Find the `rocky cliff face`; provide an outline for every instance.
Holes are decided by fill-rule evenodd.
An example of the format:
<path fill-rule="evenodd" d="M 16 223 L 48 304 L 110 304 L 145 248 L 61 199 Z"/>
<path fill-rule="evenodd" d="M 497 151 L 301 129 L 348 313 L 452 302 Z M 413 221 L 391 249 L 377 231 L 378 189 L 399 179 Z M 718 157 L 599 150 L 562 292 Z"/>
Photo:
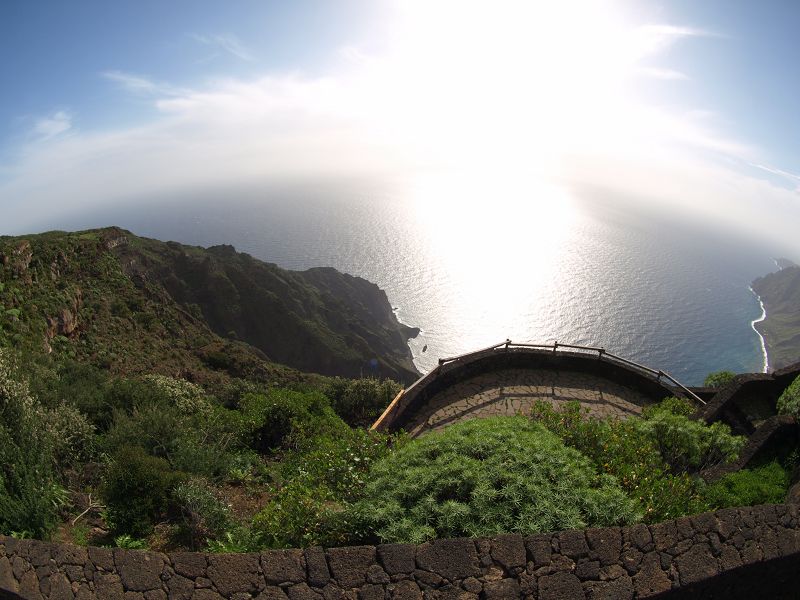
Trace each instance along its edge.
<path fill-rule="evenodd" d="M 207 370 L 224 370 L 235 376 L 259 374 L 269 380 L 280 364 L 311 373 L 348 376 L 373 375 L 409 382 L 417 378 L 406 341 L 417 332 L 397 322 L 384 292 L 368 281 L 325 268 L 293 273 L 225 246 L 206 249 L 141 238 L 117 227 L 76 233 L 54 232 L 21 238 L 0 238 L 0 342 L 88 361 L 121 372 L 159 372 L 201 380 Z"/>
<path fill-rule="evenodd" d="M 406 341 L 419 332 L 397 322 L 384 291 L 371 282 L 326 268 L 297 272 L 289 271 L 259 260 L 226 245 L 206 249 L 139 239 L 134 242 L 116 246 L 114 252 L 120 259 L 126 272 L 138 286 L 161 285 L 176 303 L 200 314 L 211 330 L 220 336 L 240 340 L 260 350 L 273 361 L 304 371 L 344 376 L 376 375 L 408 382 L 418 378 Z"/>

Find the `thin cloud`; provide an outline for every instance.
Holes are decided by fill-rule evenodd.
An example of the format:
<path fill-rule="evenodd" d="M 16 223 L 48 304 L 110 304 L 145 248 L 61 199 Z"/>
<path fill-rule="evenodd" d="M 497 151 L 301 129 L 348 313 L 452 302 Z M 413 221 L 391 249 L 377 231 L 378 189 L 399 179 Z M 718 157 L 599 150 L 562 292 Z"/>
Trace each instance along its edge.
<path fill-rule="evenodd" d="M 642 67 L 636 70 L 636 74 L 644 77 L 649 78 L 667 81 L 684 81 L 689 80 L 689 76 L 683 72 L 671 69 L 654 67 Z"/>
<path fill-rule="evenodd" d="M 205 45 L 219 48 L 239 59 L 250 62 L 254 60 L 253 56 L 239 39 L 235 35 L 230 34 L 203 35 L 195 33 L 190 36 L 193 40 Z"/>
<path fill-rule="evenodd" d="M 171 96 L 186 93 L 186 89 L 173 86 L 169 84 L 154 81 L 147 77 L 117 70 L 112 70 L 101 73 L 102 77 L 117 84 L 124 90 L 137 94 L 144 95 Z"/>
<path fill-rule="evenodd" d="M 800 192 L 800 175 L 780 169 L 768 165 L 752 163 L 747 163 L 751 166 L 781 178 L 788 181 L 795 186 L 795 191 Z"/>
<path fill-rule="evenodd" d="M 71 115 L 64 111 L 58 111 L 49 116 L 39 119 L 35 124 L 33 130 L 34 134 L 40 138 L 45 140 L 56 137 L 72 128 L 72 119 Z"/>

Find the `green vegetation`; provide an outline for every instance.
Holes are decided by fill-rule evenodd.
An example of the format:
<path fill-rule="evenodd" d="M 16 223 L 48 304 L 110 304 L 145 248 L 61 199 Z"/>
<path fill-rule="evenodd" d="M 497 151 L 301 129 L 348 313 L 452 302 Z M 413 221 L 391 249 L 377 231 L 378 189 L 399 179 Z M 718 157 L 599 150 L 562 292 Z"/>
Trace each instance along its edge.
<path fill-rule="evenodd" d="M 718 388 L 722 388 L 734 379 L 735 373 L 725 370 L 714 372 L 707 375 L 703 384 L 705 387 Z"/>
<path fill-rule="evenodd" d="M 560 411 L 553 408 L 549 403 L 541 402 L 535 405 L 531 416 L 561 438 L 568 445 L 580 451 L 592 461 L 598 471 L 615 477 L 630 498 L 636 503 L 638 511 L 646 522 L 656 522 L 702 511 L 710 506 L 703 495 L 703 486 L 692 474 L 719 462 L 735 458 L 745 439 L 730 434 L 730 430 L 723 424 L 706 425 L 688 418 L 687 413 L 691 412 L 691 405 L 679 399 L 667 399 L 661 404 L 646 410 L 641 419 L 633 418 L 624 420 L 591 418 L 581 410 L 579 403 L 569 403 Z"/>
<path fill-rule="evenodd" d="M 142 238 L 114 227 L 79 233 L 54 232 L 17 238 L 0 237 L 0 346 L 18 347 L 27 358 L 45 359 L 58 365 L 71 359 L 121 375 L 160 373 L 168 376 L 181 372 L 202 385 L 241 377 L 265 383 L 324 386 L 326 379 L 309 374 L 388 377 L 408 382 L 417 378 L 406 341 L 415 331 L 397 322 L 384 292 L 370 282 L 326 268 L 294 273 L 255 259 L 228 246 L 202 248 Z"/>
<path fill-rule="evenodd" d="M 59 511 L 66 501 L 66 492 L 56 477 L 56 448 L 70 447 L 69 432 L 58 431 L 48 424 L 58 421 L 53 412 L 45 409 L 31 396 L 27 387 L 15 371 L 15 366 L 7 351 L 0 351 L 0 532 L 43 537 L 49 536 L 58 521 Z"/>
<path fill-rule="evenodd" d="M 558 437 L 525 417 L 505 417 L 467 421 L 414 441 L 377 463 L 371 470 L 363 498 L 349 510 L 359 528 L 381 541 L 416 543 L 436 537 L 483 536 L 505 532 L 530 533 L 593 526 L 620 525 L 634 522 L 638 518 L 634 503 L 626 496 L 613 477 L 596 473 L 588 459 L 575 450 L 567 447 Z"/>
<path fill-rule="evenodd" d="M 751 469 L 746 469 L 726 475 L 718 481 L 707 487 L 704 493 L 709 504 L 716 508 L 754 505 L 768 503 L 780 503 L 784 500 L 790 481 L 789 473 L 776 459 L 764 465 Z"/>
<path fill-rule="evenodd" d="M 724 425 L 692 420 L 693 405 L 673 397 L 626 420 L 590 418 L 575 401 L 556 411 L 550 403 L 538 403 L 530 415 L 469 421 L 416 440 L 366 430 L 401 388 L 394 380 L 305 374 L 271 360 L 322 372 L 354 375 L 362 370 L 401 377 L 411 374 L 404 354 L 406 330 L 396 324 L 384 296 L 375 286 L 325 268 L 292 274 L 222 246 L 206 250 L 140 238 L 114 228 L 77 234 L 49 233 L 28 239 L 0 238 L 0 533 L 121 547 L 245 552 L 267 548 L 425 540 L 438 536 L 483 535 L 658 521 L 720 507 L 781 500 L 798 456 L 792 447 L 758 465 L 705 485 L 698 476 L 704 469 L 735 458 L 744 443 Z M 782 413 L 800 414 L 800 379 L 790 386 L 777 404 Z M 707 384 L 721 385 L 730 374 L 710 374 Z M 380 356 L 373 371 L 367 357 Z"/>
<path fill-rule="evenodd" d="M 798 377 L 786 388 L 777 401 L 777 409 L 780 414 L 787 414 L 795 417 L 796 418 L 800 418 L 800 377 Z"/>
<path fill-rule="evenodd" d="M 141 447 L 124 447 L 116 454 L 107 473 L 102 491 L 102 495 L 107 504 L 107 521 L 113 532 L 141 537 L 150 533 L 154 524 L 168 516 L 175 508 L 174 488 L 186 478 L 183 474 L 173 471 L 166 460 L 146 454 Z"/>

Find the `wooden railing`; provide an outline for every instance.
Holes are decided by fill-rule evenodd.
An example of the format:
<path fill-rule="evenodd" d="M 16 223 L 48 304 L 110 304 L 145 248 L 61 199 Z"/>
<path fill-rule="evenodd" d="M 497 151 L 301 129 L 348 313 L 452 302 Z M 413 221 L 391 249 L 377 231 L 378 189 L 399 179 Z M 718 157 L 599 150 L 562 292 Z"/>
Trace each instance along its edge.
<path fill-rule="evenodd" d="M 707 404 L 701 398 L 665 371 L 654 369 L 606 351 L 604 348 L 555 342 L 551 344 L 514 343 L 507 338 L 505 341 L 479 350 L 447 358 L 440 358 L 437 366 L 409 387 L 398 394 L 371 428 L 377 429 L 388 419 L 404 396 L 408 394 L 415 389 L 424 385 L 438 376 L 446 365 L 485 354 L 489 354 L 514 348 L 531 348 L 556 353 L 561 349 L 569 351 L 577 350 L 588 353 L 597 353 L 597 360 L 603 360 L 632 368 L 654 377 L 659 381 L 665 380 L 671 383 L 673 387 L 679 389 L 688 397 L 702 405 Z"/>

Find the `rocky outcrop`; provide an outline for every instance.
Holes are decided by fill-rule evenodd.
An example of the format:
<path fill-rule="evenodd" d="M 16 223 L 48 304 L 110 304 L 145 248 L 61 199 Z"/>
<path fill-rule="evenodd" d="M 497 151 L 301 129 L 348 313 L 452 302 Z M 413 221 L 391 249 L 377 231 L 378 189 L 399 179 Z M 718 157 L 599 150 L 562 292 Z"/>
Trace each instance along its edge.
<path fill-rule="evenodd" d="M 24 279 L 28 277 L 27 271 L 33 257 L 33 251 L 30 242 L 26 240 L 20 240 L 12 245 L 10 249 L 0 253 L 0 264 L 10 269 L 13 277 Z"/>
<path fill-rule="evenodd" d="M 503 535 L 492 538 L 435 540 L 421 545 L 397 544 L 322 549 L 276 550 L 247 554 L 158 553 L 117 549 L 87 548 L 0 537 L 0 590 L 28 599 L 87 600 L 91 598 L 137 600 L 208 600 L 256 598 L 262 600 L 346 599 L 387 600 L 457 599 L 462 600 L 525 598 L 542 600 L 569 599 L 629 599 L 654 597 L 795 598 L 800 575 L 795 567 L 800 556 L 800 531 L 797 505 L 765 505 L 749 508 L 727 509 L 657 524 L 564 531 L 531 536 Z"/>

